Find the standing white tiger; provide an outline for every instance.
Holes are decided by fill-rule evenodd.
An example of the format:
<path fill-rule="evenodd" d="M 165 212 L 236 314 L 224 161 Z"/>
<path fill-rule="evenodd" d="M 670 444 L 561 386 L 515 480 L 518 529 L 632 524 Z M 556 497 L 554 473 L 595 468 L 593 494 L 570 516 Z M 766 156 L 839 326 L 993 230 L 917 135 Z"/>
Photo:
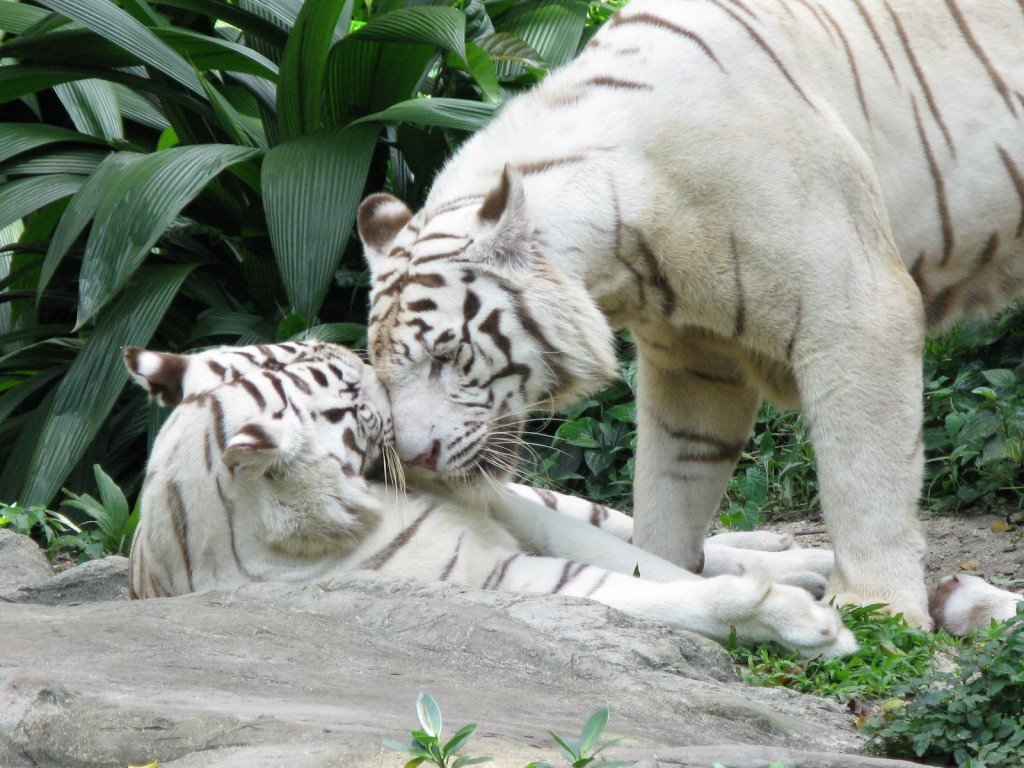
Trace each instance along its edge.
<path fill-rule="evenodd" d="M 125 352 L 128 369 L 147 390 L 175 408 L 155 440 L 142 495 L 142 516 L 131 550 L 131 590 L 134 597 L 163 597 L 260 580 L 312 583 L 358 568 L 409 578 L 446 580 L 471 586 L 587 597 L 640 617 L 726 640 L 733 626 L 742 641 L 774 640 L 809 655 L 851 653 L 857 645 L 834 608 L 820 603 L 800 587 L 771 582 L 765 572 L 701 579 L 636 548 L 598 526 L 628 535 L 628 517 L 587 503 L 541 491 L 546 507 L 527 500 L 532 492 L 458 498 L 439 491 L 409 489 L 408 496 L 372 477 L 391 429 L 387 396 L 370 368 L 345 349 L 321 344 L 286 344 L 217 349 L 185 357 L 130 348 Z M 713 568 L 725 573 L 741 562 L 756 563 L 783 576 L 807 568 L 828 571 L 830 555 L 806 550 L 751 552 L 714 545 L 707 547 Z M 768 534 L 754 543 L 780 547 L 792 542 Z M 629 575 L 637 564 L 645 579 Z"/>
<path fill-rule="evenodd" d="M 837 560 L 830 587 L 845 602 L 885 602 L 917 624 L 930 626 L 921 558 L 926 546 L 916 516 L 923 469 L 921 352 L 924 336 L 968 314 L 991 312 L 1021 294 L 1024 275 L 1024 7 L 1016 0 L 635 0 L 615 15 L 577 59 L 513 102 L 451 159 L 417 215 L 392 196 L 374 195 L 360 209 L 359 227 L 373 275 L 370 345 L 373 362 L 391 394 L 401 457 L 453 479 L 508 462 L 506 444 L 491 436 L 512 430 L 530 408 L 568 406 L 603 385 L 616 371 L 610 327 L 630 328 L 639 357 L 639 439 L 635 497 L 637 544 L 691 570 L 700 569 L 704 536 L 763 398 L 805 409 L 817 458 L 823 510 Z"/>

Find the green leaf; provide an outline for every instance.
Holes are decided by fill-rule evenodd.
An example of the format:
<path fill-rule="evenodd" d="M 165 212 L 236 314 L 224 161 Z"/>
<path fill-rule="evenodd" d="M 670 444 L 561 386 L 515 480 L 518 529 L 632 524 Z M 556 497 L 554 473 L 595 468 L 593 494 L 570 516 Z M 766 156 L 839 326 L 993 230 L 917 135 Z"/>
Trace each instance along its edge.
<path fill-rule="evenodd" d="M 231 42 L 222 38 L 204 35 L 185 29 L 173 27 L 153 29 L 156 36 L 184 57 L 196 68 L 202 71 L 215 70 L 247 73 L 277 81 L 278 68 L 273 62 L 250 47 Z"/>
<path fill-rule="evenodd" d="M 83 184 L 85 177 L 71 174 L 51 174 L 42 176 L 19 179 L 0 185 L 0 229 L 21 219 L 55 201 L 74 194 Z"/>
<path fill-rule="evenodd" d="M 367 326 L 357 323 L 327 323 L 314 326 L 298 333 L 291 338 L 295 340 L 301 340 L 314 339 L 326 342 L 360 347 L 365 345 L 367 334 Z"/>
<path fill-rule="evenodd" d="M 84 134 L 64 128 L 44 124 L 24 123 L 0 123 L 0 162 L 4 162 L 23 153 L 56 143 L 73 142 L 104 145 L 105 142 L 93 136 Z"/>
<path fill-rule="evenodd" d="M 474 43 L 467 43 L 467 68 L 481 90 L 486 100 L 493 103 L 500 103 L 502 99 L 500 87 L 495 72 L 494 63 L 486 50 Z"/>
<path fill-rule="evenodd" d="M 64 256 L 95 214 L 101 200 L 116 176 L 125 165 L 144 156 L 126 152 L 113 154 L 107 157 L 95 172 L 82 184 L 69 203 L 52 236 L 40 274 L 37 295 L 41 296 Z"/>
<path fill-rule="evenodd" d="M 422 691 L 417 698 L 416 706 L 418 718 L 425 732 L 435 738 L 440 735 L 442 728 L 442 719 L 440 710 L 436 702 L 430 694 Z"/>
<path fill-rule="evenodd" d="M 102 80 L 88 79 L 54 86 L 54 91 L 67 111 L 74 125 L 81 133 L 98 137 L 110 141 L 120 140 L 124 138 L 122 121 L 113 84 Z"/>
<path fill-rule="evenodd" d="M 393 124 L 404 123 L 427 127 L 436 127 L 458 129 L 472 132 L 483 128 L 497 112 L 497 105 L 452 98 L 430 98 L 404 101 L 375 114 L 356 120 L 355 124 L 374 122 Z"/>
<path fill-rule="evenodd" d="M 193 265 L 176 265 L 140 270 L 135 281 L 99 318 L 94 331 L 60 383 L 54 390 L 52 406 L 46 409 L 44 421 L 33 435 L 35 449 L 20 492 L 14 496 L 26 504 L 46 504 L 51 500 L 70 472 L 83 455 L 116 401 L 129 375 L 122 362 L 122 351 L 125 345 L 145 346 L 189 273 Z"/>
<path fill-rule="evenodd" d="M 580 758 L 579 750 L 572 744 L 571 740 L 564 739 L 554 732 L 549 730 L 549 734 L 557 744 L 562 754 L 570 763 L 574 762 Z"/>
<path fill-rule="evenodd" d="M 49 13 L 42 9 L 19 2 L 0 2 L 0 30 L 13 34 L 19 35 L 47 17 Z"/>
<path fill-rule="evenodd" d="M 291 15 L 287 23 L 278 15 L 271 13 L 269 20 L 245 8 L 218 0 L 160 0 L 160 5 L 189 10 L 225 22 L 278 48 L 283 48 L 287 38 L 287 30 L 291 28 L 295 16 Z"/>
<path fill-rule="evenodd" d="M 98 521 L 105 536 L 116 539 L 121 537 L 126 526 L 131 512 L 128 502 L 119 486 L 105 473 L 98 463 L 93 466 L 94 475 L 100 494 L 104 509 L 108 515 L 105 521 Z"/>
<path fill-rule="evenodd" d="M 443 750 L 446 754 L 454 753 L 464 746 L 467 741 L 473 736 L 477 728 L 477 724 L 473 723 L 465 726 L 458 730 L 454 736 L 444 745 Z"/>
<path fill-rule="evenodd" d="M 529 0 L 514 5 L 495 19 L 494 25 L 497 32 L 509 32 L 520 38 L 536 50 L 552 68 L 566 63 L 576 55 L 583 32 L 587 11 L 587 3 L 570 0 Z"/>
<path fill-rule="evenodd" d="M 353 39 L 370 40 L 380 42 L 391 42 L 427 44 L 450 50 L 464 62 L 467 54 L 465 43 L 465 15 L 456 9 L 442 6 L 412 6 L 398 9 L 373 18 L 369 23 L 348 35 Z"/>
<path fill-rule="evenodd" d="M 416 94 L 431 65 L 436 59 L 436 49 L 427 45 L 390 43 L 384 44 L 366 40 L 353 39 L 351 35 L 333 47 L 328 59 L 325 83 L 329 121 L 332 126 L 343 126 L 355 119 L 389 107 L 396 102 L 411 98 Z"/>
<path fill-rule="evenodd" d="M 175 148 L 129 161 L 112 174 L 111 182 L 100 198 L 84 254 L 80 277 L 80 296 L 77 327 L 81 327 L 108 301 L 114 296 L 142 263 L 155 243 L 182 209 L 216 176 L 229 166 L 255 156 L 259 151 L 231 145 L 195 145 Z"/>
<path fill-rule="evenodd" d="M 324 105 L 323 87 L 326 67 L 332 40 L 332 32 L 340 19 L 346 21 L 351 16 L 352 0 L 307 0 L 304 4 L 285 48 L 282 60 L 277 95 L 277 115 L 280 138 L 283 143 L 305 134 L 313 133 L 321 127 Z"/>
<path fill-rule="evenodd" d="M 982 375 L 993 387 L 1000 388 L 1012 388 L 1019 384 L 1017 375 L 1012 370 L 1004 369 L 991 369 L 982 371 Z"/>
<path fill-rule="evenodd" d="M 471 757 L 465 756 L 461 756 L 452 764 L 452 768 L 462 768 L 466 766 L 487 763 L 493 761 L 493 758 L 489 756 Z"/>
<path fill-rule="evenodd" d="M 586 722 L 582 730 L 580 742 L 580 754 L 584 754 L 588 753 L 593 745 L 596 744 L 607 725 L 609 717 L 609 711 L 606 707 L 602 707 L 593 713 Z"/>
<path fill-rule="evenodd" d="M 185 60 L 130 15 L 108 0 L 37 0 L 40 4 L 64 15 L 122 48 L 195 93 L 202 95 L 202 89 L 194 70 Z"/>
<path fill-rule="evenodd" d="M 310 323 L 314 322 L 338 264 L 342 252 L 349 240 L 356 210 L 361 199 L 378 132 L 376 128 L 350 127 L 342 130 L 314 134 L 281 144 L 268 151 L 264 160 L 262 176 L 267 223 L 284 287 L 292 307 Z"/>

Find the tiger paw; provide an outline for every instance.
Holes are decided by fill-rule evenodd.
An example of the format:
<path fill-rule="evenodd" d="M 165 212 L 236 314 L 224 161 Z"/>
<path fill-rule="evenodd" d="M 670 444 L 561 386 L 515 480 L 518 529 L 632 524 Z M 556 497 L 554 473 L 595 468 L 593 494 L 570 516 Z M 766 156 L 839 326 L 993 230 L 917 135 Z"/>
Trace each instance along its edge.
<path fill-rule="evenodd" d="M 833 607 L 819 602 L 805 590 L 799 587 L 773 583 L 765 596 L 746 619 L 735 623 L 737 637 L 744 642 L 774 641 L 809 658 L 821 656 L 838 657 L 854 653 L 858 646 L 852 632 L 844 626 L 840 613 Z"/>

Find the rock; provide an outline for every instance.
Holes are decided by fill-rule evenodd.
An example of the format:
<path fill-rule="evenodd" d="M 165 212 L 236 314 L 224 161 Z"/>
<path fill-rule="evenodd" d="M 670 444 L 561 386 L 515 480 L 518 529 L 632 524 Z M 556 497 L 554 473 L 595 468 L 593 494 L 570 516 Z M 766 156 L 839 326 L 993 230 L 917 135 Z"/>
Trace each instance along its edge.
<path fill-rule="evenodd" d="M 54 572 L 42 550 L 30 537 L 0 528 L 0 595 L 7 597 L 23 587 L 41 584 L 54 578 Z"/>
<path fill-rule="evenodd" d="M 110 556 L 90 561 L 62 572 L 47 582 L 31 586 L 26 586 L 9 596 L 13 601 L 51 605 L 74 605 L 90 602 L 129 599 L 128 586 L 128 558 L 120 556 Z"/>
<path fill-rule="evenodd" d="M 519 768 L 534 759 L 560 762 L 546 729 L 575 737 L 589 713 L 606 704 L 613 712 L 608 735 L 628 738 L 618 751 L 647 766 L 765 766 L 767 754 L 785 756 L 787 768 L 816 765 L 891 768 L 908 764 L 849 756 L 864 743 L 839 703 L 786 690 L 751 688 L 738 681 L 722 648 L 701 637 L 634 620 L 602 605 L 555 596 L 539 597 L 388 580 L 372 574 L 353 574 L 316 587 L 264 584 L 168 599 L 59 606 L 5 605 L 0 616 L 0 765 L 10 768 L 123 768 L 159 760 L 162 768 L 325 768 L 329 766 L 399 768 L 403 757 L 379 745 L 382 739 L 405 740 L 416 723 L 414 702 L 419 691 L 428 691 L 440 702 L 448 736 L 467 721 L 481 724 L 466 752 L 494 755 L 497 768 Z"/>

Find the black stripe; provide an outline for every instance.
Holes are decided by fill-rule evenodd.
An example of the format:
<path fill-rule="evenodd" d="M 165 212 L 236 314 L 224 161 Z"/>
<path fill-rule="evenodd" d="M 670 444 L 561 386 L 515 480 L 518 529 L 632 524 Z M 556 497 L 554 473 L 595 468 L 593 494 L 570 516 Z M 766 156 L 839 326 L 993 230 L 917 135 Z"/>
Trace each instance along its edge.
<path fill-rule="evenodd" d="M 852 0 L 869 30 L 877 46 L 881 52 L 894 79 L 898 84 L 899 80 L 893 62 L 878 32 L 872 19 L 860 0 Z"/>
<path fill-rule="evenodd" d="M 1020 217 L 1016 231 L 1016 238 L 1024 237 L 1024 176 L 1018 168 L 1009 154 L 1002 146 L 997 147 L 1001 159 L 1009 174 L 1021 203 L 1022 208 Z"/>
<path fill-rule="evenodd" d="M 743 27 L 754 42 L 765 52 L 792 87 L 809 106 L 814 107 L 807 96 L 799 86 L 775 52 L 751 25 L 734 11 L 717 0 L 709 0 Z"/>
<path fill-rule="evenodd" d="M 651 13 L 631 13 L 627 15 L 620 13 L 612 17 L 607 26 L 612 27 L 639 24 L 655 27 L 681 36 L 694 43 L 725 73 L 726 70 L 708 44 L 698 35 L 692 31 Z"/>
<path fill-rule="evenodd" d="M 235 517 L 235 510 L 233 504 L 226 496 L 222 488 L 219 478 L 215 478 L 215 482 L 217 493 L 225 513 L 229 536 L 229 543 L 235 564 L 241 574 L 247 579 L 257 581 L 261 579 L 251 572 L 243 563 L 238 553 L 236 541 L 236 536 L 234 523 Z"/>
<path fill-rule="evenodd" d="M 430 513 L 437 507 L 432 503 L 408 526 L 401 531 L 385 546 L 372 556 L 361 563 L 358 568 L 375 570 L 379 569 L 384 565 L 403 547 L 411 540 Z"/>
<path fill-rule="evenodd" d="M 943 246 L 942 255 L 940 266 L 945 266 L 952 254 L 954 245 L 954 238 L 944 181 L 933 154 L 922 124 L 916 100 L 912 98 L 912 103 L 916 125 L 934 187 Z"/>
<path fill-rule="evenodd" d="M 1002 98 L 1012 114 L 1017 115 L 1015 106 L 1005 82 L 994 67 L 970 29 L 961 11 L 954 0 L 945 0 L 946 5 L 961 32 L 965 41 L 982 64 L 993 85 Z"/>
<path fill-rule="evenodd" d="M 171 509 L 172 529 L 180 549 L 185 569 L 189 593 L 194 591 L 191 557 L 189 547 L 189 537 L 187 515 L 181 494 L 180 486 L 176 482 L 170 481 L 167 485 L 168 501 Z"/>
<path fill-rule="evenodd" d="M 938 109 L 931 90 L 915 55 L 910 45 L 909 39 L 898 17 L 889 4 L 887 0 L 882 0 L 893 22 L 904 51 L 921 88 L 930 112 L 938 125 L 950 150 L 955 153 L 953 142 L 944 120 Z"/>
<path fill-rule="evenodd" d="M 460 554 L 465 532 L 462 532 L 459 536 L 455 550 L 450 560 L 445 567 L 439 577 L 442 582 L 448 579 L 453 571 Z"/>

